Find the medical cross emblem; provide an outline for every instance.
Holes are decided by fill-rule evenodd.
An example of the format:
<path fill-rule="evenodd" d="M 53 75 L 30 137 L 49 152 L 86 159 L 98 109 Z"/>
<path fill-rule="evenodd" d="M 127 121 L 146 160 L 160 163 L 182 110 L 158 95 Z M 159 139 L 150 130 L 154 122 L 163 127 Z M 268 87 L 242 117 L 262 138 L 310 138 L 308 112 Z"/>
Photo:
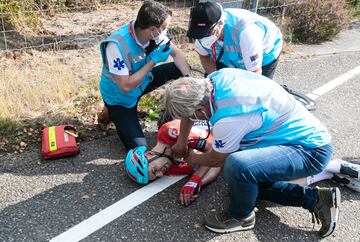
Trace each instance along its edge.
<path fill-rule="evenodd" d="M 120 60 L 120 58 L 117 58 L 113 60 L 114 64 L 114 68 L 118 68 L 116 69 L 121 70 L 121 69 L 126 67 L 125 66 L 124 60 Z"/>
<path fill-rule="evenodd" d="M 226 143 L 221 140 L 215 140 L 215 147 L 218 148 L 223 148 L 225 144 Z"/>

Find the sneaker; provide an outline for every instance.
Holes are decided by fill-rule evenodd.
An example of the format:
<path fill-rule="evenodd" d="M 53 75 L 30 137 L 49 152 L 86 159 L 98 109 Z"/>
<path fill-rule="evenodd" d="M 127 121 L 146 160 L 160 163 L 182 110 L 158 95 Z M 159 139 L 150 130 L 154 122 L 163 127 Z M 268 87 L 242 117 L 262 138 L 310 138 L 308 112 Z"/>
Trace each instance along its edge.
<path fill-rule="evenodd" d="M 360 192 L 360 179 L 354 178 L 347 175 L 335 174 L 333 175 L 332 181 L 343 186 L 345 186 L 354 191 L 359 192 Z"/>
<path fill-rule="evenodd" d="M 204 224 L 206 228 L 210 230 L 211 231 L 218 233 L 225 233 L 238 231 L 247 230 L 253 228 L 255 224 L 255 213 L 253 212 L 246 218 L 241 219 L 237 219 L 227 215 L 227 212 L 224 212 L 220 213 L 214 213 L 205 218 Z"/>
<path fill-rule="evenodd" d="M 347 175 L 354 178 L 360 179 L 360 165 L 352 163 L 342 160 L 340 160 L 341 165 L 340 169 L 340 173 Z"/>
<path fill-rule="evenodd" d="M 339 208 L 341 200 L 340 190 L 336 187 L 332 187 L 330 188 L 317 188 L 318 192 L 318 201 L 314 208 L 311 211 L 313 218 L 313 223 L 315 223 L 315 217 L 318 224 L 321 223 L 321 227 L 319 233 L 321 237 L 327 237 L 333 233 L 337 225 L 339 213 Z"/>
<path fill-rule="evenodd" d="M 110 119 L 109 113 L 107 108 L 105 107 L 104 107 L 101 113 L 98 114 L 98 116 L 97 121 L 100 129 L 104 131 L 108 130 L 108 125 L 109 125 L 111 120 Z"/>

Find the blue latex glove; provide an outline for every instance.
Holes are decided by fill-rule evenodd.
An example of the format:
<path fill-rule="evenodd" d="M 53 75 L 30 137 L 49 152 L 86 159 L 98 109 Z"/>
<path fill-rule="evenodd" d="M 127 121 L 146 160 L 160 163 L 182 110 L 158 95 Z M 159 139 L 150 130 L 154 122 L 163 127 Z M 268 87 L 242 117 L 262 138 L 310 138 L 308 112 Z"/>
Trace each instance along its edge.
<path fill-rule="evenodd" d="M 150 53 L 149 58 L 156 64 L 160 62 L 163 62 L 167 60 L 172 51 L 172 48 L 170 47 L 166 47 L 166 44 L 162 44 L 164 45 L 161 45 L 155 49 Z M 165 48 L 168 48 L 167 51 Z M 165 49 L 165 51 L 163 50 Z"/>

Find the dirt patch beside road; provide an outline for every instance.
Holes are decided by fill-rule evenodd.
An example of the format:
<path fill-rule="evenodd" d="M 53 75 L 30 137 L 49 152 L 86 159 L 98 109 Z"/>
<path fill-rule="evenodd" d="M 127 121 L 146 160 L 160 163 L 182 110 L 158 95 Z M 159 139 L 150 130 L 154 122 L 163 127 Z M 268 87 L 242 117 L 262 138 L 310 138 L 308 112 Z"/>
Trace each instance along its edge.
<path fill-rule="evenodd" d="M 30 147 L 38 146 L 40 141 L 41 129 L 45 126 L 67 123 L 75 124 L 82 132 L 87 134 L 85 139 L 91 139 L 107 134 L 96 130 L 96 116 L 103 106 L 98 89 L 98 82 L 101 69 L 101 61 L 98 44 L 104 38 L 123 24 L 135 18 L 141 2 L 128 3 L 103 6 L 94 11 L 80 12 L 60 12 L 50 16 L 41 16 L 40 29 L 26 32 L 27 44 L 35 48 L 9 52 L 1 54 L 1 64 L 0 73 L 3 77 L 0 82 L 0 126 L 14 121 L 18 126 L 5 136 L 0 136 L 0 156 L 10 152 L 23 152 Z M 173 13 L 173 20 L 169 33 L 180 48 L 184 50 L 191 64 L 198 64 L 196 53 L 192 52 L 193 44 L 185 43 L 185 36 L 190 8 L 177 8 Z M 11 35 L 7 40 L 8 48 L 19 48 L 24 47 L 24 36 L 12 39 Z M 0 46 L 5 44 L 0 38 Z"/>

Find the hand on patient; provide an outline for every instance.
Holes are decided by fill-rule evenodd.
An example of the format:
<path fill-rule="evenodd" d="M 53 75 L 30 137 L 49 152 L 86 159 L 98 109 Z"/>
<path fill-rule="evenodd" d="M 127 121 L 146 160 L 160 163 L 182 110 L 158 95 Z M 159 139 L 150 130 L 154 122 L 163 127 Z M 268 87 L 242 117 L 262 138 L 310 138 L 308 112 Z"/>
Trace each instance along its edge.
<path fill-rule="evenodd" d="M 171 148 L 173 156 L 177 158 L 180 158 L 187 157 L 188 153 L 188 147 L 187 143 L 181 142 L 179 139 Z"/>

